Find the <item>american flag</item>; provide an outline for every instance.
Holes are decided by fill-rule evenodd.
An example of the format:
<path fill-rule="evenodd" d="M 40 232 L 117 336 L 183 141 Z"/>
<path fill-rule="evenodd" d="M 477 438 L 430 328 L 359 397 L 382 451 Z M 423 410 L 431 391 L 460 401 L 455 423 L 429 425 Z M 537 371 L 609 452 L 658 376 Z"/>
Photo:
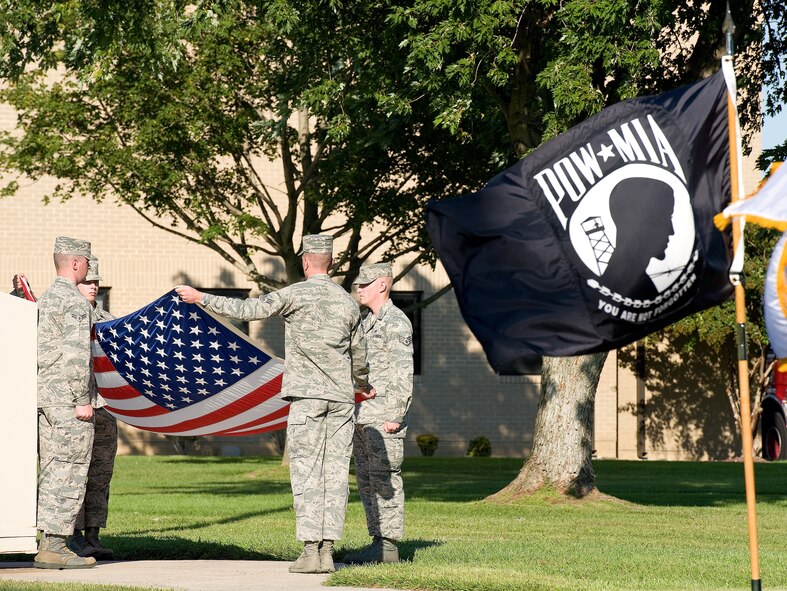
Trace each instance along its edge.
<path fill-rule="evenodd" d="M 255 346 L 246 336 L 196 304 L 185 304 L 173 290 L 138 311 L 118 319 L 96 324 L 93 342 L 94 370 L 99 391 L 108 403 L 106 409 L 119 419 L 137 428 L 169 435 L 188 436 L 218 435 L 233 436 L 251 435 L 286 427 L 289 404 L 281 398 L 282 361 L 268 355 Z"/>

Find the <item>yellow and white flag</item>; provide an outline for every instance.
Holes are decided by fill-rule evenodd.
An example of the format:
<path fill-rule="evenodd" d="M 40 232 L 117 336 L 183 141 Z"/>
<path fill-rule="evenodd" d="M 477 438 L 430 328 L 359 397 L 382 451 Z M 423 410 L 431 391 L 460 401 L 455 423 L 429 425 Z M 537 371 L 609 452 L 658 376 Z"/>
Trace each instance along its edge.
<path fill-rule="evenodd" d="M 713 219 L 720 230 L 727 226 L 733 218 L 744 217 L 746 221 L 763 227 L 779 229 L 783 232 L 787 231 L 787 167 L 781 167 L 779 163 L 772 166 L 770 176 L 765 179 L 756 193 L 749 198 L 732 203 Z"/>
<path fill-rule="evenodd" d="M 787 358 L 787 279 L 785 273 L 787 262 L 787 233 L 785 233 L 778 242 L 771 257 L 766 277 L 764 296 L 764 315 L 767 333 L 773 350 L 776 356 L 781 359 Z M 787 198 L 787 192 L 783 195 Z"/>

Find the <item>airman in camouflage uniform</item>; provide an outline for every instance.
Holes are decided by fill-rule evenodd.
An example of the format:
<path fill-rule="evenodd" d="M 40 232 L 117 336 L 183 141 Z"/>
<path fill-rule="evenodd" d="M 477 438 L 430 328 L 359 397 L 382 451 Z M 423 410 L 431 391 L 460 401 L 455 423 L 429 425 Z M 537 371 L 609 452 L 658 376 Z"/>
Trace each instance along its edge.
<path fill-rule="evenodd" d="M 360 325 L 360 310 L 353 298 L 330 278 L 328 271 L 332 263 L 332 237 L 323 235 L 308 235 L 303 238 L 303 267 L 306 280 L 261 297 L 243 300 L 201 293 L 188 286 L 177 286 L 176 291 L 186 303 L 202 303 L 208 310 L 246 321 L 281 316 L 285 318 L 285 367 L 282 387 L 283 397 L 291 402 L 287 427 L 291 480 L 296 516 L 296 538 L 304 543 L 304 551 L 290 568 L 291 572 L 312 573 L 333 571 L 333 541 L 342 537 L 348 494 L 348 478 L 354 422 L 354 384 L 370 396 L 374 393 L 367 383 L 366 344 Z"/>
<path fill-rule="evenodd" d="M 94 435 L 93 414 L 89 392 L 91 361 L 91 307 L 76 287 L 84 279 L 88 270 L 90 242 L 61 236 L 55 240 L 54 258 L 57 274 L 56 282 L 38 299 L 38 367 L 39 475 L 37 528 L 41 531 L 39 550 L 33 565 L 40 568 L 87 568 L 95 565 L 95 559 L 79 557 L 66 547 L 66 538 L 73 533 L 75 520 L 83 501 Z"/>
<path fill-rule="evenodd" d="M 90 373 L 90 400 L 94 411 L 95 433 L 87 480 L 85 499 L 76 519 L 74 533 L 68 546 L 81 557 L 91 556 L 99 560 L 111 560 L 115 557 L 112 550 L 103 546 L 99 537 L 100 528 L 106 527 L 110 486 L 117 449 L 118 428 L 115 417 L 105 409 L 106 402 L 99 394 L 94 372 Z M 89 260 L 89 269 L 85 280 L 78 285 L 78 289 L 91 305 L 94 324 L 116 318 L 96 303 L 101 278 L 98 272 L 98 258 L 91 256 Z"/>
<path fill-rule="evenodd" d="M 373 540 L 371 545 L 359 552 L 345 556 L 345 562 L 353 563 L 399 562 L 399 556 L 396 541 L 404 536 L 404 492 L 401 471 L 408 413 L 412 398 L 413 364 L 412 327 L 408 317 L 389 300 L 393 274 L 391 263 L 363 265 L 356 281 L 360 302 L 369 308 L 363 316 L 362 324 L 368 346 L 369 379 L 376 389 L 377 397 L 357 403 L 353 449 L 359 493 L 365 510 L 368 531 Z"/>

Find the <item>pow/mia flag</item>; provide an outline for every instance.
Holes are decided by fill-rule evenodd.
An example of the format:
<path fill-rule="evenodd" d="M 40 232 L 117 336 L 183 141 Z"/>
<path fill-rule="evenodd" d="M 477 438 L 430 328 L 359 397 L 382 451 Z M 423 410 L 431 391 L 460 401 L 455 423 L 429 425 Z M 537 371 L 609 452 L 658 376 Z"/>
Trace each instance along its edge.
<path fill-rule="evenodd" d="M 727 300 L 733 292 L 727 274 L 730 260 L 729 237 L 715 228 L 712 218 L 730 198 L 729 151 L 725 80 L 721 71 L 706 80 L 657 96 L 643 97 L 613 105 L 552 140 L 489 181 L 478 193 L 427 205 L 427 229 L 452 282 L 464 319 L 481 343 L 494 370 L 503 371 L 518 360 L 539 355 L 566 356 L 610 350 L 636 340 L 683 317 Z"/>

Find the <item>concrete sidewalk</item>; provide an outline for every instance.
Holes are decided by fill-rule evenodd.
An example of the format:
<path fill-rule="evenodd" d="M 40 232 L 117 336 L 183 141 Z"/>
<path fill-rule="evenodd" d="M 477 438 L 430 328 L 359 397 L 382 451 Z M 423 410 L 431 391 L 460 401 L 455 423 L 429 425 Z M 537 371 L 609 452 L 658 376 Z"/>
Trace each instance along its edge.
<path fill-rule="evenodd" d="M 323 582 L 330 576 L 326 574 L 313 575 L 288 573 L 291 562 L 276 561 L 166 560 L 162 561 L 132 561 L 100 562 L 96 567 L 88 569 L 62 570 L 37 569 L 32 567 L 32 562 L 0 562 L 0 580 L 8 580 L 54 582 L 67 582 L 126 585 L 160 589 L 170 589 L 192 591 L 232 591 L 261 589 L 271 591 L 364 591 L 354 587 L 324 587 Z M 373 591 L 393 591 L 377 588 Z M 337 563 L 337 569 L 345 566 Z"/>

